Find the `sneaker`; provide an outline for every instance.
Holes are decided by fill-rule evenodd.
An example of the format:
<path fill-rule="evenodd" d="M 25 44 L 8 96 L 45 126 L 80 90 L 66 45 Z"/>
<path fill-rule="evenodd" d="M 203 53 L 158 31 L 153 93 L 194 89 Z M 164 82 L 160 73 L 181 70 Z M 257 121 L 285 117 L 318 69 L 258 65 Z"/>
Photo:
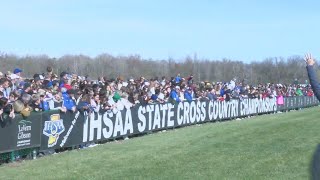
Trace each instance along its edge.
<path fill-rule="evenodd" d="M 92 144 L 87 147 L 91 147 L 90 148 L 97 146 L 99 144 Z"/>

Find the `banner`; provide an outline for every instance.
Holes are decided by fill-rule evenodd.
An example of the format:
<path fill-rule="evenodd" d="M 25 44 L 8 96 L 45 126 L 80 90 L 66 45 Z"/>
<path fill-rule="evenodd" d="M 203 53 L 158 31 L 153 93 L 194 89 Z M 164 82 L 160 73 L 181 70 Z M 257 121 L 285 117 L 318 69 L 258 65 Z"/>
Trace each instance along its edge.
<path fill-rule="evenodd" d="M 59 111 L 51 111 L 43 113 L 41 131 L 41 145 L 40 150 L 51 149 L 58 149 L 64 147 L 69 147 L 81 144 L 82 138 L 82 128 L 84 119 L 84 115 L 79 113 L 73 113 L 69 112 L 63 113 L 59 113 Z"/>
<path fill-rule="evenodd" d="M 23 119 L 21 115 L 16 115 L 16 117 L 12 120 L 7 120 L 7 121 L 3 127 L 0 127 L 0 153 L 8 152 L 9 151 L 29 148 L 34 147 L 39 147 L 40 145 L 40 138 L 41 138 L 40 134 L 41 128 L 42 114 L 40 113 L 32 113 L 27 119 Z"/>
<path fill-rule="evenodd" d="M 56 111 L 51 111 L 40 113 L 32 113 L 28 120 L 23 120 L 21 116 L 18 116 L 13 120 L 0 127 L 0 153 L 19 149 L 33 147 L 40 147 L 41 150 L 62 148 L 88 144 L 88 143 L 101 141 L 156 131 L 212 121 L 218 121 L 242 117 L 295 109 L 318 105 L 319 101 L 314 97 L 301 96 L 299 97 L 286 97 L 283 101 L 283 105 L 277 105 L 277 98 L 255 99 L 234 99 L 230 101 L 200 101 L 182 102 L 174 104 L 170 103 L 159 104 L 137 105 L 131 108 L 124 108 L 116 112 L 111 111 L 103 113 L 70 113 L 72 112 L 63 113 Z"/>
<path fill-rule="evenodd" d="M 83 140 L 81 143 L 93 142 L 95 141 L 104 140 L 137 134 L 141 134 L 154 131 L 171 128 L 212 121 L 236 118 L 243 116 L 266 113 L 277 111 L 276 98 L 270 99 L 251 99 L 224 101 L 202 101 L 182 102 L 175 104 L 168 103 L 164 104 L 152 104 L 144 106 L 136 106 L 130 109 L 125 109 L 120 112 L 116 113 L 111 112 L 102 114 L 92 113 L 87 116 L 84 116 L 83 133 Z"/>

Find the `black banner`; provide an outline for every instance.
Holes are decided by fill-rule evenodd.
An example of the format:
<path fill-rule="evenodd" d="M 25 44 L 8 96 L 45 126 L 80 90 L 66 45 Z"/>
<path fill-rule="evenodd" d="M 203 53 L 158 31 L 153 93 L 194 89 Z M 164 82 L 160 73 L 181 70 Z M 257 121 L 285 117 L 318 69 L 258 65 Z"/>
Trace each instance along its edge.
<path fill-rule="evenodd" d="M 59 113 L 57 110 L 52 112 L 44 112 L 43 117 L 41 133 L 42 134 L 41 139 L 41 145 L 40 150 L 51 149 L 58 149 L 64 147 L 69 147 L 77 145 L 81 143 L 82 139 L 82 130 L 84 118 L 84 115 L 79 113 L 73 113 L 69 112 L 65 113 Z"/>
<path fill-rule="evenodd" d="M 40 135 L 42 118 L 42 114 L 40 113 L 32 113 L 27 119 L 23 119 L 22 116 L 18 115 L 12 120 L 8 120 L 8 122 L 5 122 L 5 126 L 1 127 L 0 130 L 0 153 L 8 152 L 9 151 L 29 148 L 34 147 L 39 147 L 40 145 L 40 140 L 41 136 Z"/>
<path fill-rule="evenodd" d="M 58 111 L 52 111 L 40 113 L 32 113 L 30 117 L 26 120 L 22 120 L 20 115 L 0 129 L 0 153 L 19 149 L 33 147 L 40 147 L 41 150 L 69 147 L 94 142 L 156 131 L 206 122 L 213 121 L 217 121 L 267 113 L 271 113 L 279 111 L 289 110 L 318 105 L 319 101 L 314 97 L 300 96 L 302 97 L 290 97 L 284 98 L 284 105 L 277 105 L 277 98 L 257 99 L 249 99 L 225 101 L 202 101 L 182 102 L 175 104 L 168 103 L 162 104 L 151 104 L 143 106 L 139 105 L 129 108 L 124 108 L 118 111 L 112 111 L 101 114 L 99 113 L 61 113 Z"/>
<path fill-rule="evenodd" d="M 120 112 L 116 113 L 111 112 L 102 114 L 98 114 L 92 113 L 85 117 L 83 128 L 83 139 L 82 143 L 92 142 L 136 134 L 140 134 L 165 129 L 212 121 L 222 120 L 236 118 L 255 114 L 259 114 L 277 111 L 276 98 L 272 99 L 250 99 L 226 101 L 202 101 L 182 102 L 175 104 L 168 103 L 164 104 L 152 104 L 144 106 L 136 106 L 130 109 L 125 109 Z"/>

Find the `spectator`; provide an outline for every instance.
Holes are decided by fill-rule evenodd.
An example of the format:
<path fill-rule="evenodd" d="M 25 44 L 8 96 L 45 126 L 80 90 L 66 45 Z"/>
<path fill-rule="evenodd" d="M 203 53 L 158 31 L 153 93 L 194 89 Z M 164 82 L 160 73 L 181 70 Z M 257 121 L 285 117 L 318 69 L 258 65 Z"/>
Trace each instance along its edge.
<path fill-rule="evenodd" d="M 53 96 L 53 106 L 51 103 L 50 109 L 58 109 L 63 107 L 63 104 L 62 95 L 59 91 L 58 93 L 54 93 Z"/>
<path fill-rule="evenodd" d="M 62 88 L 62 92 L 63 100 L 63 106 L 66 107 L 67 110 L 72 112 L 76 112 L 76 104 L 74 98 L 74 92 L 76 92 L 72 89 L 71 89 L 67 91 L 67 89 L 66 88 Z"/>
<path fill-rule="evenodd" d="M 11 90 L 9 87 L 9 80 L 6 78 L 1 78 L 0 81 L 0 91 L 4 94 L 2 95 L 6 98 L 10 98 L 9 97 Z"/>
<path fill-rule="evenodd" d="M 193 84 L 193 75 L 191 74 L 187 79 L 187 85 L 190 86 Z"/>
<path fill-rule="evenodd" d="M 44 94 L 41 94 L 40 97 L 40 109 L 43 111 L 49 111 L 50 109 L 48 102 L 48 98 L 47 97 L 46 99 Z"/>
<path fill-rule="evenodd" d="M 13 103 L 21 97 L 21 95 L 20 91 L 16 90 L 12 92 L 11 91 L 9 98 L 9 103 Z"/>
<path fill-rule="evenodd" d="M 148 96 L 146 91 L 141 91 L 139 97 L 138 97 L 140 104 L 144 106 L 148 104 L 149 100 Z"/>
<path fill-rule="evenodd" d="M 124 108 L 129 108 L 136 104 L 146 105 L 150 103 L 157 103 L 191 101 L 195 98 L 201 100 L 211 100 L 228 101 L 232 99 L 255 98 L 269 98 L 278 97 L 280 90 L 283 97 L 288 96 L 312 96 L 313 92 L 310 86 L 294 85 L 285 85 L 265 83 L 254 86 L 243 83 L 233 79 L 228 83 L 204 81 L 205 82 L 194 82 L 192 74 L 184 80 L 179 73 L 169 81 L 164 75 L 161 79 L 157 77 L 149 79 L 142 77 L 138 79 L 130 78 L 126 81 L 120 76 L 116 79 L 108 79 L 105 77 L 100 77 L 97 82 L 92 81 L 88 76 L 84 77 L 74 74 L 70 75 L 66 72 L 62 72 L 59 80 L 53 72 L 52 68 L 48 66 L 46 74 L 35 74 L 33 79 L 28 80 L 21 77 L 22 70 L 17 68 L 10 75 L 10 71 L 5 77 L 0 78 L 0 98 L 6 98 L 8 103 L 13 105 L 16 112 L 23 114 L 27 117 L 31 111 L 40 111 L 57 110 L 75 112 L 78 110 L 81 112 L 97 112 L 102 113 L 108 111 L 116 112 Z M 24 100 L 29 98 L 28 103 Z"/>
<path fill-rule="evenodd" d="M 296 90 L 296 95 L 299 96 L 303 96 L 303 94 L 302 90 L 300 86 L 298 86 L 298 88 Z"/>
<path fill-rule="evenodd" d="M 10 76 L 11 82 L 11 87 L 10 88 L 13 92 L 13 90 L 17 89 L 17 85 L 19 82 L 20 77 L 19 76 L 15 74 L 11 74 Z"/>
<path fill-rule="evenodd" d="M 181 102 L 180 97 L 179 99 L 180 88 L 181 87 L 177 86 L 175 88 L 171 90 L 170 95 L 170 99 L 172 103 L 177 103 Z"/>
<path fill-rule="evenodd" d="M 216 92 L 214 88 L 210 89 L 208 94 L 207 95 L 208 99 L 211 101 L 216 101 L 217 99 Z"/>
<path fill-rule="evenodd" d="M 9 120 L 11 120 L 15 118 L 14 108 L 13 108 L 12 104 L 10 104 L 7 98 L 3 97 L 1 98 L 0 99 L 0 109 L 2 112 L 0 119 L 0 121 Z"/>
<path fill-rule="evenodd" d="M 87 94 L 86 94 L 82 96 L 80 102 L 79 100 L 79 104 L 77 106 L 77 110 L 80 112 L 84 112 L 89 113 L 93 112 L 93 110 L 90 105 L 90 96 Z"/>
<path fill-rule="evenodd" d="M 41 103 L 40 99 L 40 95 L 38 94 L 33 94 L 31 97 L 31 102 L 32 100 L 30 107 L 31 105 L 32 109 L 36 112 L 38 112 L 42 111 Z"/>
<path fill-rule="evenodd" d="M 187 88 L 184 92 L 184 98 L 189 102 L 191 102 L 193 100 L 192 93 L 192 88 L 191 87 Z"/>
<path fill-rule="evenodd" d="M 93 111 L 97 113 L 100 111 L 100 97 L 98 93 L 95 93 L 91 99 L 90 101 L 90 105 Z"/>
<path fill-rule="evenodd" d="M 176 78 L 175 76 L 175 85 L 180 85 L 182 81 L 182 77 L 181 79 L 180 74 L 177 74 Z"/>

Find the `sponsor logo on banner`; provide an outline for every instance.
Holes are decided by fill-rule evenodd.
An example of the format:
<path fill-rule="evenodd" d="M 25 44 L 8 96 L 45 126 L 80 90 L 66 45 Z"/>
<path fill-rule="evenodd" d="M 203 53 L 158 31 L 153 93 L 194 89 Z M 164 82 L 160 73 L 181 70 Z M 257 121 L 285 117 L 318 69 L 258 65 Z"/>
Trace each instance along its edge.
<path fill-rule="evenodd" d="M 52 147 L 56 145 L 58 141 L 59 137 L 59 135 L 65 131 L 65 126 L 64 128 L 63 120 L 61 119 L 59 114 L 54 114 L 50 116 L 50 120 L 49 121 L 45 121 L 44 129 L 43 130 L 43 134 L 49 137 L 48 142 L 48 147 Z"/>
<path fill-rule="evenodd" d="M 18 139 L 17 143 L 17 147 L 21 147 L 30 145 L 31 143 L 31 131 L 32 127 L 31 126 L 32 122 L 30 121 L 24 120 L 20 120 L 18 124 L 18 130 L 17 139 Z"/>

